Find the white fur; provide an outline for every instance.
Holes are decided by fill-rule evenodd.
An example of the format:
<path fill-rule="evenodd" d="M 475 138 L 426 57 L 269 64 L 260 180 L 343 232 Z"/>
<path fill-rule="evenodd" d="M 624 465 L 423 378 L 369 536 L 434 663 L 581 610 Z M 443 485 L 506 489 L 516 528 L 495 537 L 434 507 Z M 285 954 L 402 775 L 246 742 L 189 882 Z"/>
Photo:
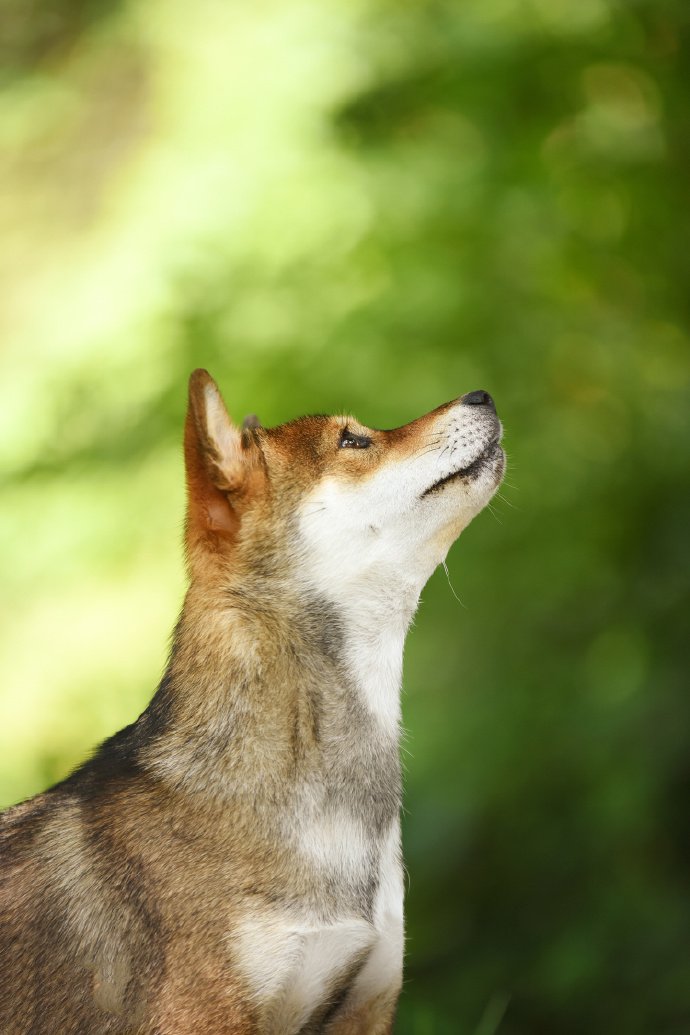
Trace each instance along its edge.
<path fill-rule="evenodd" d="M 404 638 L 418 598 L 411 597 L 403 603 L 385 600 L 377 601 L 373 599 L 365 601 L 361 618 L 368 619 L 361 622 L 359 613 L 352 614 L 346 626 L 345 660 L 354 683 L 358 687 L 367 706 L 386 732 L 390 734 L 397 734 L 401 718 L 400 695 Z"/>
<path fill-rule="evenodd" d="M 376 941 L 364 966 L 355 981 L 351 994 L 353 1006 L 365 1002 L 379 994 L 396 990 L 401 985 L 404 947 L 403 899 L 404 895 L 399 823 L 397 819 L 392 825 L 381 855 L 380 866 L 379 886 L 374 906 L 374 924 L 377 934 Z"/>
<path fill-rule="evenodd" d="M 306 1023 L 316 1006 L 323 1001 L 363 951 L 369 950 L 369 954 L 352 987 L 347 1005 L 354 1008 L 379 994 L 394 993 L 401 984 L 404 942 L 403 919 L 403 885 L 399 822 L 397 818 L 391 826 L 382 851 L 379 866 L 379 880 L 372 925 L 360 917 L 345 917 L 336 923 L 322 924 L 312 918 L 296 919 L 284 912 L 262 913 L 244 920 L 233 946 L 236 961 L 261 1011 L 262 1032 L 266 1035 L 293 1035 Z M 350 851 L 343 864 L 347 867 L 358 862 Z M 313 841 L 314 854 L 321 856 L 323 851 Z M 333 832 L 328 830 L 326 839 L 333 846 Z"/>
<path fill-rule="evenodd" d="M 363 823 L 346 811 L 315 810 L 311 813 L 304 808 L 299 824 L 298 849 L 307 861 L 322 871 L 324 875 L 343 883 L 348 883 L 359 876 L 365 865 L 369 848 Z"/>
<path fill-rule="evenodd" d="M 276 913 L 272 915 L 263 914 L 243 921 L 234 949 L 237 961 L 257 1003 L 262 1005 L 261 1031 L 267 1035 L 293 1035 L 305 1024 L 315 1007 L 325 999 L 329 992 L 361 952 L 374 944 L 375 930 L 366 920 L 353 917 L 328 925 L 296 921 L 285 914 Z"/>

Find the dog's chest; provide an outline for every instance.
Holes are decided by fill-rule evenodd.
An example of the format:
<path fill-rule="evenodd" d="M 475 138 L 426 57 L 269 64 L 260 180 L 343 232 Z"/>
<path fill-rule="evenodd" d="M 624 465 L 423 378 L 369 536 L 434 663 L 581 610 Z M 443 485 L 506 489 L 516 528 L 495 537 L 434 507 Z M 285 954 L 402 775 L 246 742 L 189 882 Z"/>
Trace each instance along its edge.
<path fill-rule="evenodd" d="M 399 825 L 396 818 L 383 840 L 374 863 L 373 891 L 369 910 L 359 908 L 357 888 L 370 880 L 371 860 L 356 839 L 356 832 L 349 830 L 356 840 L 348 842 L 348 827 L 345 823 L 339 837 L 331 830 L 328 837 L 304 845 L 313 866 L 317 852 L 325 881 L 335 878 L 356 893 L 348 904 L 346 896 L 336 903 L 338 908 L 326 919 L 312 907 L 267 908 L 243 919 L 232 952 L 259 1010 L 265 1035 L 293 1035 L 311 1020 L 324 1014 L 329 1004 L 340 1000 L 351 1003 L 385 991 L 399 980 L 402 967 L 403 935 L 403 886 L 399 847 Z"/>
<path fill-rule="evenodd" d="M 274 817 L 276 842 L 281 846 L 283 877 L 278 885 L 291 888 L 282 903 L 274 900 L 244 917 L 233 943 L 233 954 L 259 1012 L 261 1031 L 269 1035 L 292 1035 L 308 1024 L 318 1027 L 332 1003 L 352 1003 L 382 994 L 400 982 L 403 946 L 403 894 L 399 820 L 401 781 L 396 727 L 384 723 L 369 710 L 358 686 L 347 677 L 314 695 L 316 741 L 306 750 L 301 775 L 291 789 L 284 808 Z"/>

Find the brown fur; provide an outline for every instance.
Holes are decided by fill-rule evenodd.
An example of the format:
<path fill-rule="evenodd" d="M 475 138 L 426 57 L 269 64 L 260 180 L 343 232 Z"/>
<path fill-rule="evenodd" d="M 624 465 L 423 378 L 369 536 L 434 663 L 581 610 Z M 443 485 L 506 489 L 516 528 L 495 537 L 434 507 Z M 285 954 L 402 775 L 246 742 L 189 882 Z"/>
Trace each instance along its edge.
<path fill-rule="evenodd" d="M 392 456 L 414 451 L 445 407 L 395 432 L 375 432 L 348 421 L 349 428 L 372 438 L 372 447 L 346 457 L 336 447 L 345 418 L 309 417 L 269 430 L 250 419 L 241 431 L 232 426 L 213 380 L 202 370 L 192 375 L 185 433 L 185 459 L 188 493 L 186 544 L 190 581 L 167 671 L 149 707 L 136 722 L 107 740 L 90 760 L 60 784 L 3 814 L 0 824 L 0 1033 L 12 1035 L 261 1035 L 268 1021 L 240 965 L 235 931 L 247 916 L 299 905 L 328 924 L 334 915 L 370 917 L 377 881 L 375 870 L 355 884 L 327 887 L 317 872 L 298 859 L 285 837 L 284 822 L 294 808 L 295 789 L 306 775 L 362 816 L 374 845 L 400 809 L 400 771 L 396 744 L 378 736 L 342 674 L 340 618 L 331 606 L 293 583 L 293 516 L 297 502 L 325 475 L 364 479 Z M 300 1031 L 336 1035 L 382 1035 L 392 1030 L 399 983 L 362 1004 L 351 1001 L 350 988 L 367 957 L 367 951 L 346 967 Z"/>

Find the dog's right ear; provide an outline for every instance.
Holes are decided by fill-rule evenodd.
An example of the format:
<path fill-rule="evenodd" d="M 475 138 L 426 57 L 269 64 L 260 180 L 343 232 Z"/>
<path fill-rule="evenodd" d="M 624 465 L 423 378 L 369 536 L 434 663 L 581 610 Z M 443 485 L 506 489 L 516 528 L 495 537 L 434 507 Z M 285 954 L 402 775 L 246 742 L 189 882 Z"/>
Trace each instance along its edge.
<path fill-rule="evenodd" d="M 187 541 L 189 546 L 201 539 L 233 537 L 239 525 L 238 507 L 247 487 L 250 462 L 240 429 L 232 423 L 216 383 L 206 370 L 196 369 L 190 377 L 188 410 L 185 425 L 184 448 L 188 501 L 187 520 Z"/>

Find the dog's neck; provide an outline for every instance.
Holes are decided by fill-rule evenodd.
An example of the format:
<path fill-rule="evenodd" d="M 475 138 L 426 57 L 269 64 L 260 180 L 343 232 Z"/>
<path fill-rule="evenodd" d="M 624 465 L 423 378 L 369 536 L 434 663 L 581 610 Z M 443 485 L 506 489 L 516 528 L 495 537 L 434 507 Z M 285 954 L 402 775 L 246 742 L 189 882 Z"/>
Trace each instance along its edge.
<path fill-rule="evenodd" d="M 362 703 L 380 728 L 382 735 L 397 735 L 401 716 L 400 697 L 404 643 L 407 632 L 418 603 L 421 587 L 403 580 L 388 572 L 379 576 L 374 574 L 365 582 L 348 587 L 340 586 L 338 606 L 343 628 L 341 661 Z"/>
<path fill-rule="evenodd" d="M 400 720 L 400 691 L 404 637 L 418 601 L 419 590 L 415 585 L 374 578 L 365 592 L 344 588 L 338 603 L 308 590 L 298 597 L 282 587 L 266 591 L 255 581 L 210 596 L 208 588 L 192 583 L 176 633 L 171 661 L 158 696 L 166 695 L 172 720 L 147 753 L 157 773 L 188 787 L 213 785 L 220 793 L 237 793 L 238 787 L 269 792 L 299 777 L 298 769 L 328 752 L 341 756 L 354 727 L 375 746 L 397 751 Z"/>

